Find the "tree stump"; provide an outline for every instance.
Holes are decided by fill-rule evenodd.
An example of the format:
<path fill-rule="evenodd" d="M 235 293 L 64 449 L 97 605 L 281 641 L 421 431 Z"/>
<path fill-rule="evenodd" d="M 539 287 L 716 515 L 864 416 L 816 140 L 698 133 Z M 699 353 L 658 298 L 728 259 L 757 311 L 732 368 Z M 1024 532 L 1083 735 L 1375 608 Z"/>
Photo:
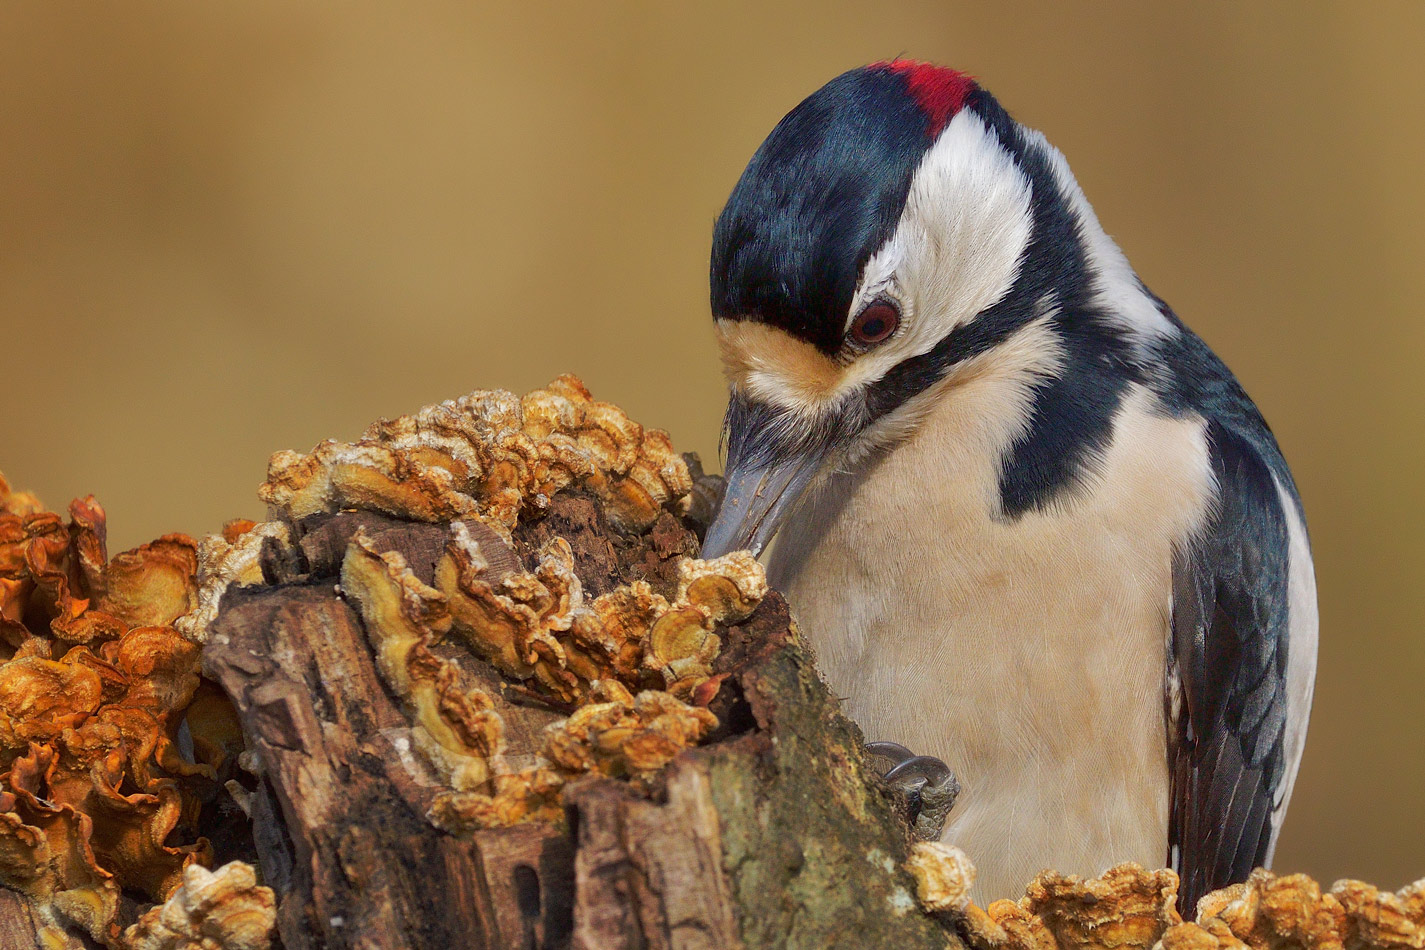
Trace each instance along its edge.
<path fill-rule="evenodd" d="M 713 742 L 681 753 L 647 792 L 616 779 L 592 775 L 565 788 L 564 819 L 452 836 L 426 819 L 435 785 L 411 750 L 408 719 L 382 681 L 359 615 L 337 589 L 338 551 L 359 528 L 383 550 L 400 551 L 418 578 L 432 579 L 445 529 L 352 511 L 298 526 L 300 558 L 268 551 L 268 585 L 230 588 L 209 633 L 203 668 L 233 698 L 262 778 L 251 804 L 262 876 L 282 895 L 277 923 L 284 947 L 543 948 L 595 948 L 946 947 L 955 938 L 915 907 L 913 882 L 902 868 L 908 843 L 896 801 L 865 768 L 858 729 L 843 717 L 816 674 L 780 597 L 771 593 L 746 621 L 720 630 L 725 645 L 714 666 L 719 686 L 710 704 L 721 722 Z M 516 756 L 532 751 L 541 728 L 560 714 L 501 684 L 493 669 L 478 671 L 497 696 Z M 578 539 L 583 556 L 618 547 L 591 528 L 587 499 L 570 498 L 528 531 L 530 547 L 549 534 Z M 665 535 L 687 530 L 665 522 Z"/>
<path fill-rule="evenodd" d="M 668 442 L 564 377 L 525 397 L 483 391 L 372 426 L 358 442 L 274 455 L 261 495 L 273 507 L 270 523 L 233 522 L 200 544 L 176 534 L 108 559 L 103 511 L 92 498 L 74 502 L 68 523 L 0 483 L 0 950 L 256 950 L 316 948 L 534 950 L 689 950 L 874 947 L 998 950 L 1210 950 L 1425 947 L 1425 880 L 1393 894 L 1347 880 L 1325 891 L 1309 878 L 1264 872 L 1202 899 L 1195 923 L 1179 917 L 1174 872 L 1121 865 L 1092 880 L 1041 872 L 1020 900 L 971 905 L 969 859 L 939 842 L 911 844 L 903 803 L 867 769 L 862 737 L 820 680 L 784 602 L 745 552 L 702 562 L 697 533 L 711 511 L 716 486 Z"/>

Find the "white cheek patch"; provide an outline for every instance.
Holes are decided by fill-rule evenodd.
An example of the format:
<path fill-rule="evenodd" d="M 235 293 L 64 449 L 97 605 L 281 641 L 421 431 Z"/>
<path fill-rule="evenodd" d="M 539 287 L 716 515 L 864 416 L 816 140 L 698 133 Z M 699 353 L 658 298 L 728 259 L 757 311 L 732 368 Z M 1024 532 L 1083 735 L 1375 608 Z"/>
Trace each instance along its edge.
<path fill-rule="evenodd" d="M 886 290 L 906 308 L 901 332 L 891 341 L 859 357 L 848 369 L 842 384 L 845 389 L 871 382 L 905 359 L 928 352 L 955 327 L 964 324 L 1002 298 L 1013 285 L 1032 233 L 1031 182 L 974 112 L 962 111 L 948 124 L 915 173 L 901 219 L 893 236 L 867 263 L 847 321 L 878 294 Z"/>
<path fill-rule="evenodd" d="M 931 351 L 953 328 L 968 322 L 1002 298 L 1014 284 L 1032 234 L 1031 182 L 978 116 L 963 110 L 948 124 L 916 169 L 896 231 L 866 264 L 846 321 L 883 291 L 903 306 L 902 327 L 891 340 L 848 361 L 830 358 L 803 343 L 795 353 L 794 341 L 777 330 L 727 321 L 718 322 L 725 362 L 732 384 L 756 398 L 812 418 L 835 413 L 845 396 L 879 379 L 903 360 Z"/>

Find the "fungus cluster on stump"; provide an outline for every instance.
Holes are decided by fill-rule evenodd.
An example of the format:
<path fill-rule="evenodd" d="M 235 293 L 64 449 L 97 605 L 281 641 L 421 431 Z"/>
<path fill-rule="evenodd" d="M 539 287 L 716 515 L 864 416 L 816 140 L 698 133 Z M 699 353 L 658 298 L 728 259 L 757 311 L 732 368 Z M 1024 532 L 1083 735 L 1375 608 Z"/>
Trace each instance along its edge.
<path fill-rule="evenodd" d="M 0 946 L 249 949 L 273 947 L 943 947 L 1012 948 L 1419 947 L 1425 944 L 1425 886 L 1387 895 L 1351 881 L 1324 893 L 1309 879 L 1257 873 L 1249 883 L 1208 896 L 1194 924 L 1178 918 L 1174 875 L 1125 865 L 1091 881 L 1041 874 L 1018 901 L 970 904 L 973 865 L 952 847 L 910 842 L 898 802 L 866 768 L 859 735 L 820 681 L 785 606 L 747 555 L 698 560 L 698 533 L 714 506 L 718 486 L 660 432 L 643 428 L 566 376 L 529 395 L 482 391 L 370 427 L 359 440 L 274 455 L 261 492 L 271 521 L 233 523 L 199 543 L 177 534 L 108 559 L 102 510 L 92 498 L 74 502 L 67 520 L 0 484 Z"/>

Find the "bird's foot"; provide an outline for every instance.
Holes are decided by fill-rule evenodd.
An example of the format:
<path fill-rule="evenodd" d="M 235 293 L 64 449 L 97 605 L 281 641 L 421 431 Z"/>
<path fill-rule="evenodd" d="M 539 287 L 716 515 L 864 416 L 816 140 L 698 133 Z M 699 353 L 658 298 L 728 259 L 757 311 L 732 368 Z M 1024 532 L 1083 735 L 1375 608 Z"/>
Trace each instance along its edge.
<path fill-rule="evenodd" d="M 960 785 L 947 765 L 937 757 L 916 755 L 903 746 L 892 742 L 871 742 L 864 747 L 872 759 L 873 767 L 888 785 L 905 798 L 913 837 L 919 840 L 939 840 L 946 820 L 960 791 Z"/>

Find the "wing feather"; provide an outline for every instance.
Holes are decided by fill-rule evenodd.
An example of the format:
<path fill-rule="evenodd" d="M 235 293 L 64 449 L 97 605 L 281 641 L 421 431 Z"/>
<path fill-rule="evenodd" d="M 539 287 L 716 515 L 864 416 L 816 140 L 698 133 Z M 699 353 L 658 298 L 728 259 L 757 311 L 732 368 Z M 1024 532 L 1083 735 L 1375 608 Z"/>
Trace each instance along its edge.
<path fill-rule="evenodd" d="M 1288 592 L 1289 565 L 1286 514 L 1269 465 L 1250 441 L 1219 422 L 1209 422 L 1207 431 L 1218 492 L 1215 510 L 1205 530 L 1175 558 L 1170 667 L 1181 695 L 1169 723 L 1171 776 L 1169 848 L 1181 877 L 1180 906 L 1186 916 L 1206 892 L 1240 880 L 1268 860 L 1276 832 L 1276 800 L 1286 775 Z"/>

